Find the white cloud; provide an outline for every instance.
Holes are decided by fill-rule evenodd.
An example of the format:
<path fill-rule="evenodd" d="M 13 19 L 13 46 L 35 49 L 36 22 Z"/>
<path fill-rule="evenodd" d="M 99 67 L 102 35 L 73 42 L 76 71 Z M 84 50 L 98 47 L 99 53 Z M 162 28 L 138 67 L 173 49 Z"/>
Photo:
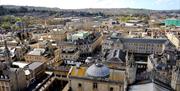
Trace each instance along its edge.
<path fill-rule="evenodd" d="M 170 2 L 172 0 L 156 0 L 155 3 L 158 4 Z"/>

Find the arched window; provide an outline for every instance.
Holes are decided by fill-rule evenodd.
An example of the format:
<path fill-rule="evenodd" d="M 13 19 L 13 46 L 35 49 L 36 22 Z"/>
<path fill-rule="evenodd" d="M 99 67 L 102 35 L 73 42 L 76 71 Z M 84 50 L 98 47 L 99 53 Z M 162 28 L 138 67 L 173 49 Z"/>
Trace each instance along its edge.
<path fill-rule="evenodd" d="M 82 84 L 80 83 L 79 82 L 78 87 L 82 87 Z"/>
<path fill-rule="evenodd" d="M 97 83 L 93 83 L 93 89 L 96 89 L 97 87 Z"/>
<path fill-rule="evenodd" d="M 113 87 L 110 87 L 110 91 L 113 91 Z"/>

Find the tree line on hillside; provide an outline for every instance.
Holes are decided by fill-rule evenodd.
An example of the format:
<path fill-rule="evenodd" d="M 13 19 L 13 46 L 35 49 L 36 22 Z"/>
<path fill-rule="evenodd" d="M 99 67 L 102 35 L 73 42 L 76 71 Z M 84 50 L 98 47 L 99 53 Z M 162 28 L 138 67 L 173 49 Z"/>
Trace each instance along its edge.
<path fill-rule="evenodd" d="M 52 16 L 56 17 L 63 16 L 67 16 L 65 17 L 72 16 L 79 16 L 83 17 L 94 16 L 106 16 L 101 12 L 99 12 L 93 13 L 81 11 L 67 10 L 60 10 L 48 8 L 42 8 L 44 7 L 38 8 L 34 7 L 22 6 L 18 7 L 14 6 L 10 8 L 9 8 L 6 6 L 0 6 L 0 16 L 8 15 L 23 16 L 27 15 L 28 17 L 28 15 L 31 16 L 38 16 L 36 17 L 40 16 L 40 17 L 44 15 L 44 16 L 46 15 L 47 17 Z"/>
<path fill-rule="evenodd" d="M 5 5 L 1 5 L 0 8 L 0 16 L 7 15 L 12 15 L 25 16 L 23 15 L 31 16 L 35 16 L 39 17 L 43 16 L 47 17 L 52 16 L 58 17 L 61 16 L 65 17 L 72 16 L 79 16 L 83 17 L 96 16 L 106 16 L 123 15 L 148 15 L 152 13 L 156 13 L 171 14 L 173 13 L 180 14 L 180 10 L 156 10 L 140 9 L 122 8 L 114 8 L 100 9 L 102 8 L 96 9 L 67 9 L 51 8 L 41 7 L 25 6 L 21 6 Z"/>
<path fill-rule="evenodd" d="M 54 11 L 40 10 L 33 9 L 29 9 L 25 7 L 21 6 L 23 7 L 15 8 L 6 8 L 2 6 L 0 6 L 0 11 L 1 9 L 0 16 L 7 15 L 14 15 L 18 13 L 25 13 L 23 14 L 27 13 L 38 12 L 44 13 L 46 12 L 53 13 L 57 13 Z"/>

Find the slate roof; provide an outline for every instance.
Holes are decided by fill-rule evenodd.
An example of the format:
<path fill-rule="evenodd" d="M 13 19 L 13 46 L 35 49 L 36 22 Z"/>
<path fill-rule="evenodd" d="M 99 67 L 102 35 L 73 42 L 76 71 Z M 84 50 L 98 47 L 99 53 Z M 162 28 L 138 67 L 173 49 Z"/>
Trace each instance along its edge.
<path fill-rule="evenodd" d="M 165 43 L 169 40 L 165 39 L 157 39 L 143 38 L 124 38 L 121 40 L 125 43 L 151 43 L 155 44 L 153 43 L 161 44 Z"/>
<path fill-rule="evenodd" d="M 34 62 L 28 65 L 29 69 L 33 70 L 37 68 L 42 65 L 44 64 L 40 62 Z"/>

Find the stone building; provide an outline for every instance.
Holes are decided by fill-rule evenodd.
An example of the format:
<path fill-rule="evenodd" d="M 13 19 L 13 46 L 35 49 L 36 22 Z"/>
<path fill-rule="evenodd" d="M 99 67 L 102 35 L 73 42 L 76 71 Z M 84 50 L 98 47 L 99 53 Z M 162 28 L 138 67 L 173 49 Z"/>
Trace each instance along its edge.
<path fill-rule="evenodd" d="M 18 46 L 19 42 L 18 42 L 15 40 L 8 40 L 7 43 L 7 45 L 13 47 Z M 0 40 L 0 46 L 4 46 L 4 40 Z"/>
<path fill-rule="evenodd" d="M 168 41 L 172 41 L 171 42 L 176 48 L 178 51 L 180 48 L 180 42 L 179 35 L 177 34 L 170 33 L 166 33 L 166 37 L 170 40 Z"/>
<path fill-rule="evenodd" d="M 95 50 L 96 49 L 101 46 L 102 42 L 102 34 L 99 32 L 94 32 L 96 33 L 92 33 L 88 35 L 85 35 L 87 36 L 81 35 L 83 36 L 81 40 L 81 37 L 79 35 L 75 35 L 77 36 L 73 39 L 71 37 L 69 41 L 59 41 L 58 44 L 60 50 L 67 48 L 76 48 L 80 51 L 80 55 L 84 56 L 91 55 Z"/>
<path fill-rule="evenodd" d="M 15 51 L 16 49 L 15 48 L 5 47 L 0 47 L 0 60 L 1 62 L 4 61 L 8 60 L 8 58 L 12 60 L 15 58 Z M 6 56 L 9 55 L 9 57 Z"/>
<path fill-rule="evenodd" d="M 19 68 L 23 70 L 25 74 L 26 84 L 27 82 L 27 87 L 33 84 L 33 82 L 39 79 L 45 75 L 45 70 L 46 66 L 45 63 L 37 62 L 28 63 L 19 61 L 15 61 L 17 62 L 12 62 L 12 65 L 10 66 L 14 67 Z"/>
<path fill-rule="evenodd" d="M 180 66 L 179 65 L 175 67 L 174 68 L 172 72 L 171 86 L 175 91 L 180 91 Z"/>
<path fill-rule="evenodd" d="M 136 80 L 137 64 L 136 66 L 136 64 L 134 59 L 134 55 L 132 53 L 130 57 L 128 56 L 128 52 L 126 55 L 126 72 L 128 84 L 133 84 Z"/>
<path fill-rule="evenodd" d="M 168 46 L 169 42 L 168 40 L 164 38 L 160 39 L 160 38 L 155 39 L 149 38 L 127 38 L 117 37 L 119 36 L 113 37 L 111 36 L 104 40 L 104 41 L 102 45 L 102 53 L 106 52 L 106 50 L 110 49 L 114 49 L 114 48 L 123 50 L 127 50 L 132 53 L 137 53 L 150 54 L 154 53 L 157 54 L 161 54 L 165 51 L 167 46 Z"/>
<path fill-rule="evenodd" d="M 53 31 L 52 29 L 48 35 L 51 36 L 51 39 L 54 40 L 62 41 L 65 40 L 67 35 L 66 34 L 67 31 L 62 29 L 53 29 Z"/>
<path fill-rule="evenodd" d="M 43 41 L 43 40 L 55 40 L 55 41 L 64 41 L 67 35 L 66 34 L 68 31 L 64 29 L 55 28 L 50 30 L 50 32 L 47 33 L 39 34 L 39 36 L 36 36 L 36 34 L 34 34 L 34 37 L 37 38 L 39 41 Z M 39 37 L 40 36 L 40 37 Z"/>
<path fill-rule="evenodd" d="M 119 70 L 111 69 L 104 65 L 100 63 L 96 63 L 87 68 L 88 67 L 72 67 L 68 75 L 69 79 L 69 90 L 72 91 L 105 91 L 126 91 L 126 87 L 125 72 L 124 70 Z"/>
<path fill-rule="evenodd" d="M 0 63 L 0 91 L 24 91 L 27 85 L 26 80 L 25 74 L 23 70 L 24 69 L 19 68 L 15 68 L 9 67 L 10 66 L 6 63 Z"/>
<path fill-rule="evenodd" d="M 49 65 L 59 61 L 59 51 L 60 53 L 59 49 L 55 48 L 57 49 L 53 49 L 51 48 L 48 47 L 44 48 L 35 48 L 31 51 L 26 54 L 25 57 L 26 62 L 32 63 L 30 62 L 35 62 L 39 61 L 40 62 L 44 62 Z"/>
<path fill-rule="evenodd" d="M 67 49 L 62 49 L 60 53 L 60 59 L 66 61 L 77 61 L 80 55 L 80 53 L 78 49 L 76 48 L 65 48 Z"/>

